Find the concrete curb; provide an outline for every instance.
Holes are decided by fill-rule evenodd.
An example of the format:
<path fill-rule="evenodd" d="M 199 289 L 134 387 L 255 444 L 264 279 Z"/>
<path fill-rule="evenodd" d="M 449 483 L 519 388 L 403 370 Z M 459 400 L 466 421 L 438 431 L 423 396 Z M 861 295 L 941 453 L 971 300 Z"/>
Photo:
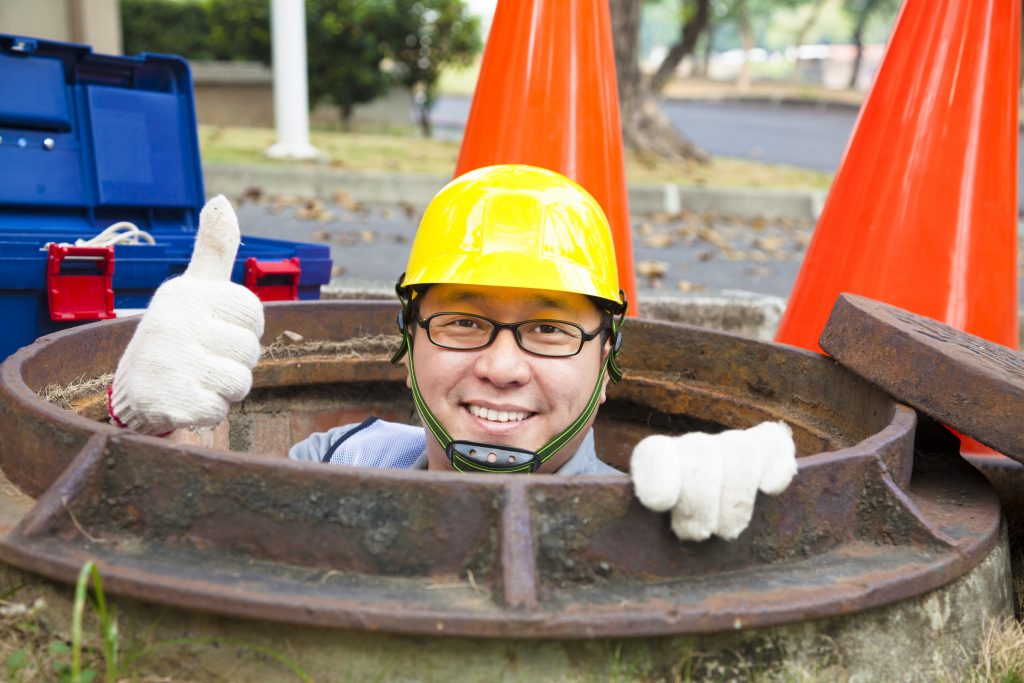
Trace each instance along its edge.
<path fill-rule="evenodd" d="M 378 171 L 352 171 L 306 165 L 239 165 L 210 163 L 203 166 L 207 193 L 237 196 L 254 187 L 262 188 L 266 193 L 292 195 L 332 200 L 336 190 L 344 190 L 352 199 L 369 204 L 395 205 L 403 201 L 422 206 L 450 179 L 439 176 L 391 173 Z M 799 191 L 753 188 L 698 188 L 667 183 L 662 185 L 632 185 L 628 188 L 631 213 L 638 214 L 661 212 L 673 214 L 685 209 L 701 213 L 710 212 L 729 215 L 744 219 L 758 217 L 800 220 L 816 220 L 825 198 L 825 191 Z"/>

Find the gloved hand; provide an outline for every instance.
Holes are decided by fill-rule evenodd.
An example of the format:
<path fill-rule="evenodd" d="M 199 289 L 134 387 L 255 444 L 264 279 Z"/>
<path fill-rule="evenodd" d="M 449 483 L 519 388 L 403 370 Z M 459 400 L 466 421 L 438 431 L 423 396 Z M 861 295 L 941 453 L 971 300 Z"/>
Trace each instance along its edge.
<path fill-rule="evenodd" d="M 252 372 L 260 356 L 259 340 L 264 325 L 262 304 L 253 292 L 229 280 L 240 239 L 237 218 L 228 200 L 220 195 L 210 200 L 202 210 L 191 263 L 183 274 L 162 284 L 156 291 L 118 365 L 110 393 L 110 414 L 122 426 L 142 433 L 161 434 L 182 427 L 215 425 L 226 417 L 230 404 L 244 398 L 251 389 Z"/>
<path fill-rule="evenodd" d="M 746 430 L 731 430 L 717 434 L 691 433 L 675 437 L 656 435 L 645 438 L 635 447 L 631 458 L 630 469 L 636 495 L 645 507 L 658 512 L 671 510 L 671 529 L 680 540 L 705 540 L 713 534 L 727 540 L 734 540 L 749 525 L 758 489 L 771 496 L 781 493 L 789 484 L 797 469 L 792 430 L 782 421 L 762 423 Z"/>

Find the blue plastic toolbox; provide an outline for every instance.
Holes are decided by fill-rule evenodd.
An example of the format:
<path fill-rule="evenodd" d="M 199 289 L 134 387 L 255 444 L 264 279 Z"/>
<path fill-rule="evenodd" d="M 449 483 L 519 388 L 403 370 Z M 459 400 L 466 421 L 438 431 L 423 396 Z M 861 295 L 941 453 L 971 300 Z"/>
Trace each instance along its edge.
<path fill-rule="evenodd" d="M 176 56 L 145 54 L 127 58 L 96 54 L 87 46 L 0 34 L 0 309 L 4 330 L 0 335 L 0 359 L 43 334 L 93 320 L 116 317 L 119 310 L 144 308 L 160 283 L 184 270 L 190 258 L 199 213 L 205 201 L 190 70 L 186 61 Z M 328 246 L 245 236 L 231 278 L 252 288 L 264 300 L 319 298 L 320 286 L 329 282 L 331 267 Z M 156 244 L 123 244 L 110 247 L 71 247 L 58 245 L 92 237 L 124 220 L 153 235 Z"/>

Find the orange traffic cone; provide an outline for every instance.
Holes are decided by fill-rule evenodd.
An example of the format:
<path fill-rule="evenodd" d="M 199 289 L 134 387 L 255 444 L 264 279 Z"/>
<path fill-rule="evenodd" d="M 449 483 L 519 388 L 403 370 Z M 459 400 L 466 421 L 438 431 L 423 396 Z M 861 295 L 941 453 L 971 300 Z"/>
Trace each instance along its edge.
<path fill-rule="evenodd" d="M 614 58 L 607 0 L 502 0 L 498 3 L 486 46 L 455 174 L 496 163 L 525 163 L 561 172 L 587 189 L 602 206 L 610 222 L 615 246 L 620 283 L 635 313 L 637 303 Z"/>
<path fill-rule="evenodd" d="M 1017 171 L 1018 121 L 1017 104 L 1020 4 L 1017 0 L 905 0 L 875 82 L 865 102 L 793 290 L 776 338 L 781 342 L 819 351 L 817 342 L 838 293 L 846 291 L 877 299 L 933 318 L 970 333 L 1010 347 L 1017 347 Z"/>

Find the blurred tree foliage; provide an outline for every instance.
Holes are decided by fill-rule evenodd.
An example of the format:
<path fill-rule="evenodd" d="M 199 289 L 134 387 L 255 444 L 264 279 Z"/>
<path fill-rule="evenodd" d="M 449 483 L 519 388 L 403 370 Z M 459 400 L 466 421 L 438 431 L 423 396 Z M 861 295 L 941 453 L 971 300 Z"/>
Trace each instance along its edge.
<path fill-rule="evenodd" d="M 424 134 L 429 137 L 431 133 L 430 111 L 436 97 L 437 84 L 443 69 L 450 65 L 468 66 L 482 48 L 479 18 L 467 13 L 462 0 L 392 0 L 393 10 L 385 13 L 383 34 L 392 38 L 385 43 L 389 56 L 396 65 L 399 80 L 412 93 L 417 106 L 418 122 Z"/>
<path fill-rule="evenodd" d="M 210 45 L 209 12 L 206 4 L 144 0 L 121 0 L 120 6 L 125 54 L 135 54 L 143 52 L 153 52 L 179 54 L 195 60 L 214 59 Z"/>
<path fill-rule="evenodd" d="M 430 134 L 430 115 L 441 70 L 452 64 L 470 64 L 482 47 L 478 18 L 470 14 L 463 0 L 306 0 L 308 70 L 311 105 L 326 101 L 338 106 L 343 125 L 348 126 L 355 105 L 372 101 L 394 84 L 404 85 L 415 97 L 420 125 L 425 134 Z M 125 53 L 156 52 L 179 54 L 191 60 L 235 60 L 271 62 L 270 0 L 120 0 Z"/>
<path fill-rule="evenodd" d="M 370 102 L 387 91 L 393 80 L 392 74 L 382 69 L 381 63 L 387 53 L 386 38 L 382 32 L 388 3 L 370 2 L 366 0 L 306 0 L 309 85 L 310 97 L 312 104 L 327 101 L 338 106 L 344 128 L 349 129 L 353 109 L 356 104 Z"/>

